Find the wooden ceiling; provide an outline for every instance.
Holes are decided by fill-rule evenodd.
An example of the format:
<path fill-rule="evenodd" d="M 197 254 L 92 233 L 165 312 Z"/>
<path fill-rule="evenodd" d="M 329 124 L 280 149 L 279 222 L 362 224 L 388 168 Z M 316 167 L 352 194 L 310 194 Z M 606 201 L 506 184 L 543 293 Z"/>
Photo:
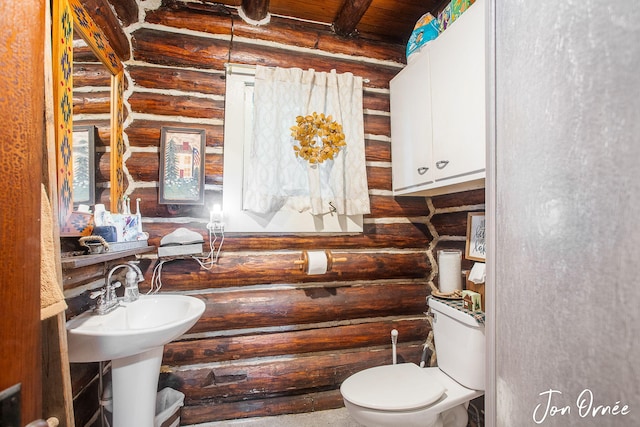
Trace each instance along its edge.
<path fill-rule="evenodd" d="M 255 21 L 260 21 L 267 11 L 270 15 L 290 17 L 317 22 L 333 26 L 334 31 L 341 35 L 388 42 L 393 43 L 406 43 L 417 20 L 426 12 L 431 12 L 435 16 L 438 11 L 442 10 L 449 0 L 221 0 L 216 1 L 229 6 L 241 7 L 247 16 Z M 207 2 L 215 2 L 211 0 L 203 0 Z"/>

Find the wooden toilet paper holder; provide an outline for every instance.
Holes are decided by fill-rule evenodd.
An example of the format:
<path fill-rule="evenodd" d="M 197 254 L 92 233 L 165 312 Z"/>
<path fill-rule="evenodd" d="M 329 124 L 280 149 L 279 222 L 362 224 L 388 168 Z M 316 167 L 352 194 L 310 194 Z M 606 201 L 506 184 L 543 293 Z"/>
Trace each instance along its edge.
<path fill-rule="evenodd" d="M 327 258 L 327 272 L 331 271 L 334 263 L 346 262 L 348 258 L 344 257 L 334 257 L 331 251 L 325 250 L 325 254 Z M 308 252 L 306 250 L 301 252 L 301 258 L 295 261 L 294 260 L 294 265 L 298 265 L 298 267 L 302 272 L 307 271 L 309 260 Z"/>

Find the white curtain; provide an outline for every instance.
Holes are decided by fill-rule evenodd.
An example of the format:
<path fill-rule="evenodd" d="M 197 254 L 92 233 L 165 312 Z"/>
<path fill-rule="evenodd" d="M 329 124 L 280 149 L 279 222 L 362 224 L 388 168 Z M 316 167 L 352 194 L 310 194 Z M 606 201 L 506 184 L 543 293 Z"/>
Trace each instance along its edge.
<path fill-rule="evenodd" d="M 362 78 L 349 73 L 337 74 L 334 69 L 329 73 L 310 70 L 274 68 L 257 66 L 254 91 L 253 141 L 249 153 L 250 158 L 245 171 L 245 186 L 243 200 L 243 209 L 263 214 L 275 212 L 283 208 L 320 215 L 333 212 L 349 215 L 370 213 L 365 160 L 362 97 Z M 323 113 L 342 125 L 346 143 L 335 158 L 313 166 L 305 160 L 296 156 L 293 147 L 298 143 L 291 135 L 291 127 L 296 125 L 296 116 L 305 116 L 314 112 Z"/>

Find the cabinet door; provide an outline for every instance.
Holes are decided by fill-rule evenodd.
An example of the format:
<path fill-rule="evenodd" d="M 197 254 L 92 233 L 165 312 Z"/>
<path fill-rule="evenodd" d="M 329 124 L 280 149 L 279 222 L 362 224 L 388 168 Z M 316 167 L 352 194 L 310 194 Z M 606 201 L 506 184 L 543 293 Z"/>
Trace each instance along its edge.
<path fill-rule="evenodd" d="M 396 76 L 390 82 L 391 137 L 393 187 L 394 191 L 405 192 L 412 188 L 433 182 L 433 169 L 431 163 L 432 122 L 431 117 L 431 98 L 429 77 L 429 56 L 428 51 L 423 51 Z"/>
<path fill-rule="evenodd" d="M 430 45 L 433 130 L 433 148 L 435 180 L 463 180 L 461 177 L 485 171 L 485 43 L 484 2 L 478 0 Z"/>

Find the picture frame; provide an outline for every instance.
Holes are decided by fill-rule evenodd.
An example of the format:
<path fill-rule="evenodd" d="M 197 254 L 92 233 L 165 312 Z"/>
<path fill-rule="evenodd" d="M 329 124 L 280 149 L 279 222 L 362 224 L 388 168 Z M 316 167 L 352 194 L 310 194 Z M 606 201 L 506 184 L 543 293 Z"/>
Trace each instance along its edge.
<path fill-rule="evenodd" d="M 160 177 L 159 184 L 159 204 L 181 204 L 204 205 L 205 153 L 206 136 L 204 129 L 169 127 L 161 127 L 161 134 L 160 161 L 159 170 Z"/>
<path fill-rule="evenodd" d="M 72 169 L 73 173 L 72 182 L 72 195 L 74 208 L 81 204 L 88 205 L 95 205 L 95 145 L 96 127 L 92 125 L 84 125 L 82 126 L 74 126 L 72 136 Z"/>
<path fill-rule="evenodd" d="M 469 260 L 485 262 L 486 258 L 485 235 L 485 212 L 469 212 L 467 219 L 466 248 L 465 249 L 465 258 Z"/>

